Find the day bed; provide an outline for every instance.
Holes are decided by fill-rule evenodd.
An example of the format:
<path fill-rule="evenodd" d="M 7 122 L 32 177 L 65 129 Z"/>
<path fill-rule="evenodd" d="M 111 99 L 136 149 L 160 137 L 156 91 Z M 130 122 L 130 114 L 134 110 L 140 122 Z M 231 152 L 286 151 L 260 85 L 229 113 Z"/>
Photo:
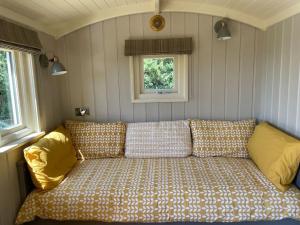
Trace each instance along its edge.
<path fill-rule="evenodd" d="M 46 191 L 34 190 L 27 197 L 18 215 L 17 223 L 31 222 L 28 224 L 99 224 L 144 223 L 197 224 L 229 222 L 245 224 L 299 224 L 300 214 L 300 192 L 294 184 L 286 192 L 281 192 L 268 180 L 251 159 L 238 157 L 197 157 L 189 154 L 187 149 L 185 157 L 168 157 L 168 151 L 164 157 L 130 157 L 125 153 L 127 157 L 101 158 L 94 158 L 89 155 L 86 160 L 81 156 L 74 167 L 57 187 Z M 28 178 L 28 171 L 24 169 L 23 164 L 19 164 L 20 180 L 27 184 L 23 189 L 23 194 L 27 192 L 30 182 Z M 127 131 L 126 146 L 130 151 L 128 135 L 133 135 Z M 74 135 L 71 139 L 76 142 L 78 136 Z M 173 144 L 172 140 L 168 140 L 169 145 Z M 142 144 L 151 145 L 151 141 Z M 164 137 L 152 137 L 160 139 Z M 178 129 L 174 134 L 178 134 Z M 131 128 L 135 132 L 135 128 Z"/>

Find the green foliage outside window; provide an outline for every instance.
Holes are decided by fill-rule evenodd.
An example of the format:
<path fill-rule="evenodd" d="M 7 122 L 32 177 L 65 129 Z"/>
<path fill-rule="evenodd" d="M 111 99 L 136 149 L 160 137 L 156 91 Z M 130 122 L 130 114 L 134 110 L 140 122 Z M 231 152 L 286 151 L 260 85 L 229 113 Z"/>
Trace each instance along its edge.
<path fill-rule="evenodd" d="M 9 126 L 13 123 L 13 119 L 11 113 L 12 112 L 11 105 L 10 89 L 9 80 L 8 69 L 7 60 L 8 54 L 4 51 L 0 51 L 0 130 Z"/>
<path fill-rule="evenodd" d="M 144 88 L 147 89 L 172 89 L 174 86 L 174 58 L 145 58 L 144 61 Z"/>

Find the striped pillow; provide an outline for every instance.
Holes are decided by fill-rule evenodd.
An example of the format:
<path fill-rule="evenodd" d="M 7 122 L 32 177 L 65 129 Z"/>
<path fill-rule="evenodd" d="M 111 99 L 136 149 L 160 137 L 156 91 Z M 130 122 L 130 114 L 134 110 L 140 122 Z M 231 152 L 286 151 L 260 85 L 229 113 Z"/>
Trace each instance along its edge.
<path fill-rule="evenodd" d="M 254 132 L 255 124 L 255 120 L 231 121 L 219 121 L 197 120 L 191 120 L 191 126 L 193 141 L 193 155 L 199 157 L 210 157 L 214 156 L 233 157 L 249 158 L 247 147 L 248 140 Z"/>
<path fill-rule="evenodd" d="M 125 140 L 126 130 L 126 126 L 123 122 L 107 123 L 86 122 L 74 121 L 66 121 L 65 126 L 70 132 L 73 144 L 75 149 L 76 149 L 78 158 L 91 159 L 111 157 L 119 157 L 124 154 Z"/>
<path fill-rule="evenodd" d="M 134 123 L 129 123 L 127 127 L 126 141 L 125 156 L 131 158 L 147 158 L 170 157 L 186 157 L 191 155 L 192 149 L 190 129 L 189 125 L 189 121 L 165 121 L 161 122 L 156 122 Z"/>

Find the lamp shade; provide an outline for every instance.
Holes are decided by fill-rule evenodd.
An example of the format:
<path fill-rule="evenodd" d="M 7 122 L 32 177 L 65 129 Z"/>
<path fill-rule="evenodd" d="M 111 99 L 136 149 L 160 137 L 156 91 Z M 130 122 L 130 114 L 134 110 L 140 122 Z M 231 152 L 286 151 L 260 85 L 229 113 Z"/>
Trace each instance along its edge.
<path fill-rule="evenodd" d="M 217 39 L 220 40 L 226 40 L 231 39 L 231 34 L 229 30 L 228 31 L 227 21 L 223 19 L 219 21 L 215 24 L 214 28 L 217 35 Z"/>
<path fill-rule="evenodd" d="M 64 66 L 59 62 L 57 58 L 55 58 L 55 60 L 53 62 L 51 69 L 51 75 L 55 76 L 60 75 L 66 74 L 67 72 Z"/>

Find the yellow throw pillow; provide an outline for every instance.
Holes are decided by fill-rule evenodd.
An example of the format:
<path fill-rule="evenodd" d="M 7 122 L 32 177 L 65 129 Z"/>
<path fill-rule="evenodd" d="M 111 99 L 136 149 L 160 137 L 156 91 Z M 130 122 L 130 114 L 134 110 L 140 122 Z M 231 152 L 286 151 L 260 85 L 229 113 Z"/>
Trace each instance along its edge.
<path fill-rule="evenodd" d="M 24 150 L 24 156 L 26 160 L 31 174 L 32 180 L 36 188 L 43 190 L 49 190 L 55 187 L 65 178 L 66 174 L 70 171 L 77 161 L 76 153 L 72 145 L 70 135 L 68 131 L 61 126 L 59 128 L 45 136 L 36 143 L 30 146 Z"/>
<path fill-rule="evenodd" d="M 300 141 L 273 127 L 267 123 L 263 122 L 256 127 L 253 135 L 250 139 L 248 143 L 248 151 L 250 156 L 255 163 L 262 172 L 278 189 L 282 191 L 286 191 L 290 186 L 298 170 L 300 161 Z"/>

